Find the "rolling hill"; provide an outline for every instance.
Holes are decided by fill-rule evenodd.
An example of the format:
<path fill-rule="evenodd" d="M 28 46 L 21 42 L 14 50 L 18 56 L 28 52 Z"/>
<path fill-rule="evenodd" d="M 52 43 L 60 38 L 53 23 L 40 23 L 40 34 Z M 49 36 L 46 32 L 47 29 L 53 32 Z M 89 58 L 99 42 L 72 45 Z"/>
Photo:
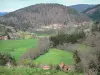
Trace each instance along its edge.
<path fill-rule="evenodd" d="M 76 25 L 80 25 L 84 24 L 85 21 L 85 26 L 88 21 L 88 24 L 91 20 L 90 18 L 85 15 L 80 13 L 73 9 L 69 7 L 63 6 L 65 5 L 55 4 L 37 4 L 35 5 L 34 5 L 20 9 L 10 13 L 0 18 L 0 23 L 2 24 L 11 26 L 18 30 L 27 31 L 33 32 L 38 31 L 45 31 L 49 29 L 51 29 L 52 32 L 52 29 L 58 29 L 65 26 L 72 26 L 76 24 Z M 48 31 L 49 33 L 51 32 L 49 31 Z"/>
<path fill-rule="evenodd" d="M 86 9 L 83 13 L 87 14 L 89 17 L 96 21 L 100 21 L 100 4 L 97 5 L 91 8 Z"/>
<path fill-rule="evenodd" d="M 73 5 L 69 7 L 73 8 L 79 12 L 82 12 L 87 9 L 94 6 L 95 5 L 90 4 L 92 5 L 86 4 L 76 4 L 78 5 Z"/>

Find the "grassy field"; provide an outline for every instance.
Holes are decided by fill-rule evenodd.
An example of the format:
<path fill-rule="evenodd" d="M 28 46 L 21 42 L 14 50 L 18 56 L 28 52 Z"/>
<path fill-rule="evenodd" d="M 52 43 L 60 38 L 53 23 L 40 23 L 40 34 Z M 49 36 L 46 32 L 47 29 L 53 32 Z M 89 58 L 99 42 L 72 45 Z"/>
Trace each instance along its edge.
<path fill-rule="evenodd" d="M 56 34 L 35 34 L 38 36 L 54 36 Z"/>
<path fill-rule="evenodd" d="M 0 75 L 82 75 L 82 74 L 70 72 L 65 72 L 57 70 L 48 70 L 46 71 L 41 69 L 31 68 L 24 68 L 26 67 L 20 68 L 16 68 L 15 66 L 15 68 L 1 67 L 0 68 Z"/>
<path fill-rule="evenodd" d="M 0 40 L 0 52 L 6 52 L 10 53 L 14 56 L 17 61 L 19 58 L 27 49 L 32 48 L 36 48 L 37 46 L 38 41 L 37 43 L 38 39 L 29 39 L 27 40 L 5 40 L 7 41 L 3 40 Z"/>
<path fill-rule="evenodd" d="M 66 51 L 55 49 L 50 49 L 49 52 L 43 55 L 42 55 L 33 61 L 35 63 L 49 64 L 61 64 L 59 63 L 63 62 L 67 64 L 73 64 L 72 61 L 73 63 L 72 59 L 73 61 L 72 57 L 72 53 Z"/>
<path fill-rule="evenodd" d="M 7 41 L 3 40 L 0 40 L 0 52 L 6 52 L 11 53 L 11 55 L 15 57 L 16 60 L 19 60 L 19 57 L 23 54 L 30 48 L 37 48 L 38 40 L 39 39 L 30 39 L 26 40 L 5 40 Z M 3 67 L 0 66 L 0 75 L 82 75 L 82 74 L 70 72 L 66 72 L 68 73 L 61 71 L 55 70 L 51 70 L 45 71 L 41 69 L 31 68 L 23 67 L 19 67 L 21 68 L 15 67 L 9 68 L 5 66 L 6 67 L 1 66 Z M 61 64 L 59 63 L 64 62 L 66 64 L 72 65 L 73 63 L 72 53 L 62 50 L 60 50 L 53 48 L 54 49 L 49 49 L 49 51 L 43 55 L 40 56 L 34 60 L 33 59 L 33 63 L 42 64 L 49 64 L 47 65 L 51 64 L 49 65 L 54 64 L 52 65 L 57 64 Z M 83 45 L 79 45 L 79 50 L 82 49 L 86 49 L 87 47 Z"/>

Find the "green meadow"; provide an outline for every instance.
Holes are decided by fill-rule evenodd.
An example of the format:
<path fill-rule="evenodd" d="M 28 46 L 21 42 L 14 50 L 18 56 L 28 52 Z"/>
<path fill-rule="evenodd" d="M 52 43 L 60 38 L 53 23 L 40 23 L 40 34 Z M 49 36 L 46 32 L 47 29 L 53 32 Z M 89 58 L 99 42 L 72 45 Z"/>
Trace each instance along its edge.
<path fill-rule="evenodd" d="M 7 41 L 3 40 L 0 40 L 0 52 L 4 52 L 11 53 L 11 55 L 15 57 L 16 60 L 18 60 L 20 56 L 24 53 L 30 48 L 36 48 L 37 47 L 38 39 L 29 39 L 25 40 L 5 40 Z"/>
<path fill-rule="evenodd" d="M 5 40 L 7 41 L 3 40 L 0 40 L 0 52 L 4 52 L 9 53 L 16 59 L 17 62 L 22 54 L 23 55 L 27 50 L 29 50 L 31 48 L 37 48 L 38 46 L 38 39 L 29 39 L 25 40 Z M 34 68 L 30 68 L 23 66 L 25 67 L 17 67 L 19 66 L 14 67 L 10 67 L 10 68 L 6 66 L 5 67 L 3 66 L 1 67 L 0 65 L 0 75 L 83 75 L 78 73 L 72 72 L 66 72 L 58 70 L 51 70 L 53 69 L 49 70 L 45 71 L 45 70 L 38 68 L 32 67 Z M 32 61 L 33 63 L 40 64 L 45 64 L 52 65 L 50 64 L 55 65 L 62 63 L 60 62 L 64 62 L 64 63 L 69 65 L 73 65 L 73 62 L 72 53 L 64 50 L 60 50 L 55 48 L 50 48 L 48 52 L 42 55 L 40 55 L 40 56 L 33 60 Z M 79 45 L 80 48 L 84 49 L 87 48 L 83 45 Z"/>
<path fill-rule="evenodd" d="M 60 64 L 62 62 L 66 63 L 64 64 L 69 64 L 69 65 L 73 64 L 73 63 L 72 59 L 73 61 L 72 57 L 72 53 L 62 50 L 60 50 L 53 48 L 55 49 L 50 49 L 49 52 L 48 52 L 43 55 L 42 55 L 36 59 L 32 61 L 35 63 L 49 64 Z"/>

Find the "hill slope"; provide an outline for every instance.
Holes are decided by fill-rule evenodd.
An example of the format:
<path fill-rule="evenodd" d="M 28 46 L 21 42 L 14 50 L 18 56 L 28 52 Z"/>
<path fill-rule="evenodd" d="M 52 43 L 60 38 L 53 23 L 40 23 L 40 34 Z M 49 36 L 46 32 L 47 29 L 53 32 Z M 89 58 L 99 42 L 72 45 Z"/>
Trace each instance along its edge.
<path fill-rule="evenodd" d="M 89 8 L 82 13 L 84 13 L 88 15 L 88 16 L 94 20 L 99 21 L 100 21 L 100 4 L 98 5 L 97 5 L 91 8 Z"/>
<path fill-rule="evenodd" d="M 79 4 L 77 5 L 73 5 L 69 7 L 73 8 L 79 12 L 82 12 L 88 8 L 93 7 L 95 5 L 83 4 Z"/>
<path fill-rule="evenodd" d="M 80 24 L 80 23 L 82 24 L 84 22 L 90 22 L 90 18 L 89 18 L 86 16 L 80 13 L 79 13 L 75 10 L 71 8 L 58 4 L 36 4 L 38 5 L 34 5 L 24 8 L 21 9 L 10 13 L 6 15 L 1 18 L 0 19 L 0 23 L 4 23 L 3 24 L 12 26 L 16 28 L 17 29 L 26 31 L 27 30 L 32 32 L 37 31 L 44 31 L 43 29 L 55 28 L 56 29 L 63 25 L 64 25 L 68 26 L 66 25 Z M 57 25 L 54 25 L 55 24 Z"/>

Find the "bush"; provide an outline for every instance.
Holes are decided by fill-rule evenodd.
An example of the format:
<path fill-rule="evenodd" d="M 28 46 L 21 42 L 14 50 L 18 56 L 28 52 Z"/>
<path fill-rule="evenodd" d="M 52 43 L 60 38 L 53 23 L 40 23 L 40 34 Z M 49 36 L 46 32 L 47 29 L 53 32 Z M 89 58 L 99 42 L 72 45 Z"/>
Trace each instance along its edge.
<path fill-rule="evenodd" d="M 89 68 L 90 69 L 92 69 L 97 70 L 97 66 L 92 59 L 91 61 L 90 59 Z"/>
<path fill-rule="evenodd" d="M 76 64 L 81 62 L 81 60 L 78 54 L 78 53 L 77 49 L 73 54 L 74 61 Z"/>
<path fill-rule="evenodd" d="M 82 67 L 81 60 L 78 54 L 78 51 L 75 51 L 73 54 L 74 63 L 75 69 L 75 71 L 80 72 L 84 71 L 82 69 Z"/>
<path fill-rule="evenodd" d="M 16 62 L 14 58 L 8 53 L 0 53 L 0 65 L 4 66 L 5 65 L 9 62 L 13 65 L 16 65 Z"/>
<path fill-rule="evenodd" d="M 97 75 L 100 75 L 100 51 L 97 51 L 96 56 L 97 54 L 97 71 L 99 74 Z"/>
<path fill-rule="evenodd" d="M 99 21 L 95 21 L 93 25 L 92 26 L 92 32 L 96 31 L 100 31 L 100 22 Z"/>

